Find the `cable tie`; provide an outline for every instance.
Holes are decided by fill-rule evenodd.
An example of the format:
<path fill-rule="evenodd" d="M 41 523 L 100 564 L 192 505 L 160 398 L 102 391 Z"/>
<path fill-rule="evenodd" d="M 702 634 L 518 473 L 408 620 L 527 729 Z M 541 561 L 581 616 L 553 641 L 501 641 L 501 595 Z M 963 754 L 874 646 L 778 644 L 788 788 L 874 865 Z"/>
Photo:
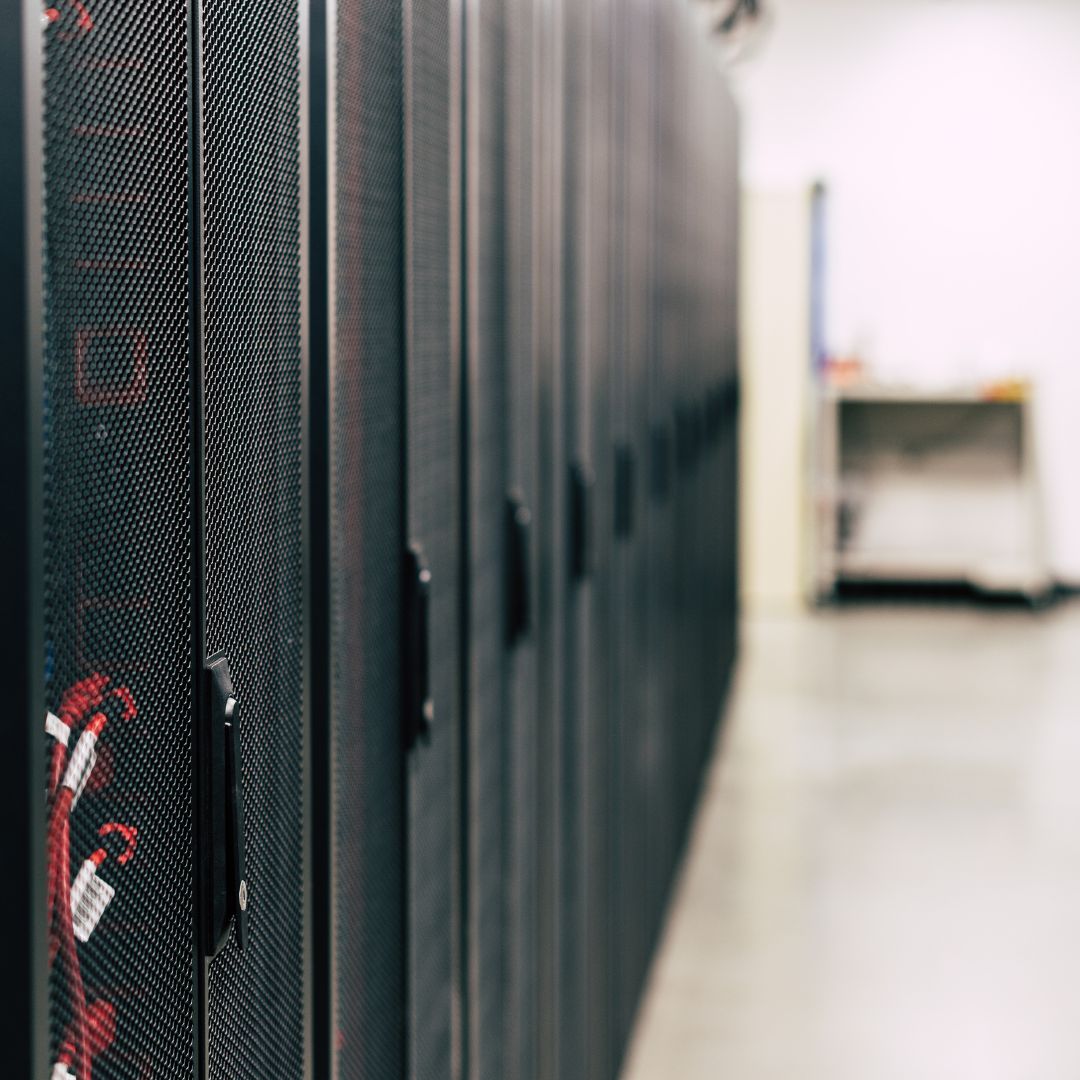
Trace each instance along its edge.
<path fill-rule="evenodd" d="M 65 747 L 68 747 L 71 729 L 60 717 L 51 712 L 46 713 L 45 727 L 46 733 Z"/>

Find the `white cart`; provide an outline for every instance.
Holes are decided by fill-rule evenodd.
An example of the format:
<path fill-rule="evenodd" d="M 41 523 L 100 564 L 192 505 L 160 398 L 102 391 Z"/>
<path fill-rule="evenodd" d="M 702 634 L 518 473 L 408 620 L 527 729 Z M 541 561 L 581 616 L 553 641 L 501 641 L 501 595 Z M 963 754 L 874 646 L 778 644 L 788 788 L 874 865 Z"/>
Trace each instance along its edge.
<path fill-rule="evenodd" d="M 1049 595 L 1053 585 L 1047 559 L 1043 507 L 1034 433 L 1032 395 L 1025 393 L 1002 397 L 974 389 L 935 393 L 896 387 L 864 385 L 820 392 L 813 487 L 815 528 L 814 583 L 819 599 L 831 597 L 839 583 L 960 583 L 991 593 L 1018 593 L 1037 603 Z"/>

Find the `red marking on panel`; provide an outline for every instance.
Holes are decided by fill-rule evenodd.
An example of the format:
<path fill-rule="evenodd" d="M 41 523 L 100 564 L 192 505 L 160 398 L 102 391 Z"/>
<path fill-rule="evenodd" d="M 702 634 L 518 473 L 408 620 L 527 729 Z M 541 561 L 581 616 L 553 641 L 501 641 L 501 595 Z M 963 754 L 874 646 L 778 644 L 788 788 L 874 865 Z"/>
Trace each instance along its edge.
<path fill-rule="evenodd" d="M 118 328 L 82 328 L 76 332 L 75 349 L 75 386 L 77 399 L 81 404 L 89 406 L 135 406 L 146 401 L 148 386 L 148 344 L 146 335 L 142 330 Z M 87 357 L 89 348 L 94 341 L 101 338 L 126 338 L 130 340 L 132 365 L 130 378 L 125 385 L 119 386 L 96 383 L 89 378 L 87 371 Z"/>

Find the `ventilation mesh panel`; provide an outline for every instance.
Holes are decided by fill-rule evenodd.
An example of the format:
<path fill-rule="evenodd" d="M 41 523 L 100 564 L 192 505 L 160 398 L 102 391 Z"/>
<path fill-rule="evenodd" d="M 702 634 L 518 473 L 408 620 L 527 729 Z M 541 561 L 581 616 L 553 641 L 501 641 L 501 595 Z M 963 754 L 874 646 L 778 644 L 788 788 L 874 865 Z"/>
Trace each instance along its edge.
<path fill-rule="evenodd" d="M 332 394 L 333 647 L 336 892 L 337 1053 L 342 1080 L 399 1078 L 404 1067 L 404 850 L 399 679 L 401 529 L 402 241 L 401 8 L 391 0 L 339 0 L 337 7 L 336 246 L 335 347 Z"/>
<path fill-rule="evenodd" d="M 193 1064 L 193 1000 L 191 720 L 191 421 L 187 292 L 187 9 L 179 0 L 143 7 L 102 0 L 80 18 L 76 4 L 57 4 L 57 18 L 45 24 L 45 131 L 45 574 L 46 702 L 55 713 L 66 688 L 96 671 L 131 690 L 139 710 L 137 719 L 105 728 L 95 772 L 71 819 L 72 872 L 99 846 L 98 827 L 115 821 L 138 829 L 136 854 L 122 867 L 113 840 L 100 874 L 117 892 L 89 941 L 78 948 L 88 1003 L 107 1001 L 116 1008 L 116 1040 L 93 1063 L 98 1080 L 190 1075 Z M 71 1022 L 68 979 L 58 958 L 50 982 L 51 1061 Z"/>
<path fill-rule="evenodd" d="M 221 0 L 206 0 L 203 7 L 203 78 L 207 581 L 207 648 L 227 652 L 242 709 L 241 734 L 246 806 L 249 942 L 242 954 L 231 941 L 210 967 L 210 1074 L 222 1080 L 301 1077 L 304 1054 L 303 1003 L 304 926 L 303 773 L 304 747 L 300 259 L 299 24 L 296 0 L 270 0 L 249 16 Z"/>

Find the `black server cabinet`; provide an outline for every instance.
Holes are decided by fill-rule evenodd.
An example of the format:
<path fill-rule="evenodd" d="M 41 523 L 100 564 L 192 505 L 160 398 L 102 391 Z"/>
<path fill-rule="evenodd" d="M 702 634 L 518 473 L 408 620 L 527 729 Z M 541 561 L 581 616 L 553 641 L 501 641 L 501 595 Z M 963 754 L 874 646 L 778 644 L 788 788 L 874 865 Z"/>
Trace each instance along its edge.
<path fill-rule="evenodd" d="M 694 566 L 698 585 L 695 615 L 695 680 L 698 696 L 696 703 L 695 766 L 699 774 L 705 765 L 707 750 L 713 727 L 710 711 L 710 683 L 715 679 L 717 666 L 714 661 L 715 642 L 711 639 L 710 612 L 711 516 L 707 443 L 705 438 L 704 405 L 709 376 L 717 361 L 711 338 L 711 319 L 714 303 L 713 292 L 717 285 L 709 225 L 698 222 L 692 233 L 695 273 L 691 324 L 694 335 L 694 347 L 690 354 L 691 383 L 688 401 L 693 427 L 696 518 Z M 691 42 L 692 93 L 694 125 L 702 136 L 692 143 L 688 174 L 689 192 L 696 193 L 708 189 L 712 184 L 711 156 L 716 137 L 715 122 L 706 102 L 715 86 L 705 43 Z"/>
<path fill-rule="evenodd" d="M 556 825 L 558 858 L 554 866 L 558 900 L 555 986 L 558 1032 L 555 1053 L 555 1075 L 565 1080 L 584 1080 L 589 1075 L 587 995 L 588 951 L 586 886 L 588 870 L 586 800 L 588 770 L 587 745 L 590 695 L 589 642 L 593 602 L 594 456 L 591 441 L 589 386 L 591 311 L 588 286 L 589 242 L 589 5 L 563 2 L 558 8 L 560 37 L 553 86 L 557 88 L 556 109 L 559 125 L 554 231 L 560 240 L 553 262 L 561 287 L 557 340 L 561 386 L 561 417 L 554 437 L 562 444 L 561 485 L 552 493 L 563 515 L 556 536 L 562 537 L 562 553 L 555 568 L 557 587 L 563 591 L 561 656 L 562 694 L 554 750 L 559 782 L 553 812 Z"/>
<path fill-rule="evenodd" d="M 522 807 L 515 811 L 512 778 L 520 764 L 516 753 L 517 718 L 511 701 L 510 655 L 529 648 L 529 508 L 522 491 L 511 492 L 508 453 L 510 393 L 507 383 L 509 351 L 505 156 L 508 152 L 507 109 L 510 11 L 500 0 L 472 0 L 464 5 L 463 131 L 464 223 L 463 239 L 462 494 L 465 531 L 462 679 L 465 699 L 463 768 L 467 816 L 464 834 L 467 851 L 462 882 L 467 914 L 465 950 L 468 1059 L 463 1075 L 479 1080 L 492 1076 L 519 1077 L 522 1064 L 512 1051 L 532 1028 L 515 974 L 521 961 L 520 927 L 526 920 L 516 900 L 532 900 L 534 883 L 519 837 Z M 527 890 L 519 897 L 514 888 L 525 880 Z"/>
<path fill-rule="evenodd" d="M 22 23 L 1 118 L 23 157 L 0 168 L 17 266 L 5 295 L 20 362 L 4 371 L 10 505 L 25 509 L 27 529 L 11 538 L 16 706 L 46 721 L 48 813 L 41 813 L 41 729 L 11 748 L 31 782 L 5 784 L 5 807 L 30 826 L 11 924 L 35 928 L 15 950 L 30 987 L 9 1046 L 16 1073 L 113 1077 L 615 1077 L 620 1065 L 735 651 L 736 112 L 688 11 L 652 2 L 536 0 L 277 0 L 245 19 L 213 0 L 177 0 L 153 11 L 67 0 Z M 78 763 L 85 731 L 97 738 L 95 763 Z"/>
<path fill-rule="evenodd" d="M 300 8 L 298 0 L 270 0 L 255 19 L 237 19 L 235 8 L 218 0 L 202 0 L 200 32 L 199 133 L 204 440 L 205 648 L 207 657 L 226 656 L 241 709 L 239 739 L 245 818 L 247 942 L 232 939 L 208 965 L 209 1076 L 303 1075 L 308 1048 L 307 976 L 308 768 L 307 660 L 306 354 L 302 252 L 306 195 L 302 167 Z M 205 700 L 202 713 L 212 721 L 216 703 Z"/>
<path fill-rule="evenodd" d="M 537 725 L 537 482 L 536 341 L 538 313 L 536 262 L 537 10 L 531 0 L 480 0 L 466 5 L 465 143 L 466 297 L 466 501 L 469 537 L 467 641 L 469 840 L 469 1076 L 531 1077 L 538 1069 L 539 887 L 538 839 L 540 742 Z"/>
<path fill-rule="evenodd" d="M 673 366 L 685 326 L 678 312 L 678 293 L 674 273 L 682 206 L 676 185 L 678 170 L 673 118 L 681 114 L 681 101 L 675 96 L 675 41 L 672 18 L 663 10 L 656 11 L 653 43 L 655 171 L 653 199 L 654 272 L 652 294 L 654 317 L 649 383 L 650 446 L 650 487 L 649 654 L 653 665 L 647 690 L 649 759 L 651 764 L 650 807 L 650 898 L 655 919 L 661 914 L 677 858 L 677 839 L 675 818 L 677 733 L 682 725 L 674 701 L 679 653 L 675 630 L 682 612 L 676 600 L 678 534 L 674 517 L 674 494 L 677 480 L 672 393 Z"/>
<path fill-rule="evenodd" d="M 610 244 L 612 272 L 609 284 L 611 331 L 608 378 L 612 513 L 609 567 L 611 598 L 607 636 L 609 650 L 609 797 L 605 823 L 610 839 L 611 908 L 609 913 L 612 947 L 608 962 L 613 983 L 611 1004 L 613 1035 L 617 1049 L 615 1065 L 620 1066 L 629 1029 L 637 958 L 636 914 L 640 888 L 639 807 L 633 791 L 638 712 L 634 645 L 635 558 L 641 511 L 638 501 L 638 465 L 634 440 L 635 370 L 630 354 L 638 343 L 631 340 L 630 307 L 640 299 L 633 293 L 632 185 L 629 132 L 637 120 L 630 108 L 631 83 L 637 77 L 626 57 L 633 19 L 625 3 L 614 7 L 610 30 L 613 60 L 611 73 L 612 101 L 610 128 L 612 162 L 611 187 L 613 229 Z"/>
<path fill-rule="evenodd" d="M 549 2 L 536 4 L 533 31 L 536 93 L 534 99 L 535 135 L 533 142 L 535 309 L 533 475 L 535 479 L 536 671 L 535 695 L 537 814 L 537 1056 L 535 1070 L 540 1077 L 558 1077 L 562 1052 L 564 988 L 560 985 L 562 933 L 564 917 L 561 833 L 561 817 L 565 793 L 563 743 L 566 718 L 564 652 L 566 597 L 566 407 L 562 357 L 566 279 L 563 274 L 562 187 L 563 117 L 561 5 Z"/>
<path fill-rule="evenodd" d="M 329 718 L 329 729 L 314 755 L 316 883 L 312 894 L 316 929 L 313 1075 L 349 1078 L 406 1076 L 406 877 L 407 847 L 404 756 L 416 718 L 403 716 L 403 686 L 423 680 L 403 652 L 407 599 L 418 602 L 416 566 L 407 561 L 403 478 L 406 449 L 403 437 L 405 379 L 403 51 L 401 6 L 389 0 L 342 0 L 312 6 L 311 173 L 312 462 L 314 715 Z M 446 708 L 445 688 L 436 705 Z"/>
<path fill-rule="evenodd" d="M 50 802 L 46 859 L 49 998 L 48 1064 L 105 1078 L 194 1073 L 197 1051 L 196 973 L 202 969 L 195 934 L 194 694 L 201 669 L 202 613 L 191 584 L 203 557 L 196 500 L 202 434 L 190 279 L 192 246 L 189 10 L 185 2 L 145 11 L 107 2 L 89 8 L 71 2 L 48 9 L 37 29 L 43 69 L 27 72 L 44 90 L 43 110 L 28 120 L 42 132 L 44 206 L 43 393 L 39 400 L 43 461 L 43 652 L 37 668 L 52 721 L 47 743 Z M 78 800 L 72 793 L 88 770 L 72 764 L 91 724 L 99 734 L 95 765 Z M 74 872 L 95 866 L 73 884 L 79 920 L 70 917 Z"/>
<path fill-rule="evenodd" d="M 738 549 L 737 500 L 739 433 L 739 359 L 738 355 L 739 293 L 739 213 L 740 193 L 738 167 L 740 139 L 738 109 L 727 87 L 715 96 L 717 136 L 713 149 L 714 183 L 718 212 L 714 215 L 713 256 L 716 268 L 714 348 L 716 352 L 710 422 L 712 432 L 714 464 L 709 496 L 716 546 L 710 562 L 715 582 L 713 636 L 716 646 L 717 676 L 711 684 L 710 716 L 718 723 L 737 649 L 738 589 Z"/>
<path fill-rule="evenodd" d="M 48 814 L 44 897 L 49 981 L 48 1064 L 80 1076 L 303 1074 L 307 1046 L 307 629 L 304 377 L 301 8 L 275 2 L 253 23 L 211 1 L 143 9 L 70 1 L 46 8 L 23 39 L 27 83 L 44 94 L 26 121 L 40 136 L 44 214 L 42 264 L 43 384 L 40 397 L 43 640 L 38 665 L 46 709 Z"/>
<path fill-rule="evenodd" d="M 672 741 L 675 753 L 675 834 L 683 836 L 688 826 L 693 797 L 696 718 L 696 671 L 693 662 L 695 643 L 693 616 L 697 593 L 694 569 L 695 497 L 693 487 L 694 451 L 692 417 L 688 400 L 690 394 L 689 359 L 694 343 L 692 325 L 693 260 L 688 250 L 692 226 L 687 207 L 690 190 L 687 173 L 688 132 L 671 117 L 672 155 L 671 184 L 665 196 L 673 201 L 670 272 L 672 293 L 670 316 L 678 322 L 668 357 L 676 465 L 676 480 L 673 503 L 676 544 L 673 554 L 675 582 L 674 604 L 679 615 L 672 629 L 677 643 L 677 657 L 671 673 L 674 682 L 673 715 L 678 718 L 683 731 Z M 685 115 L 691 103 L 684 22 L 673 11 L 672 97 L 679 102 L 681 114 Z"/>
<path fill-rule="evenodd" d="M 652 65 L 655 4 L 650 0 L 636 0 L 626 5 L 624 158 L 626 179 L 623 212 L 625 251 L 625 346 L 623 352 L 627 384 L 628 440 L 633 462 L 633 518 L 629 549 L 627 593 L 629 619 L 626 646 L 624 733 L 622 741 L 622 780 L 626 809 L 619 823 L 623 831 L 624 902 L 623 953 L 626 959 L 626 985 L 621 1005 L 625 1041 L 629 1038 L 647 968 L 651 917 L 649 899 L 653 876 L 650 831 L 653 807 L 653 767 L 646 710 L 651 672 L 648 633 L 648 557 L 652 504 L 648 497 L 649 419 L 648 376 L 654 350 L 655 310 L 652 301 L 655 269 L 654 204 L 656 160 L 652 117 L 655 76 Z"/>
<path fill-rule="evenodd" d="M 586 995 L 584 1012 L 588 1039 L 585 1075 L 609 1079 L 617 1072 L 612 1003 L 615 983 L 611 962 L 617 945 L 609 909 L 615 895 L 612 872 L 615 851 L 610 825 L 612 784 L 611 744 L 616 712 L 610 691 L 613 675 L 611 643 L 615 581 L 611 572 L 615 513 L 615 463 L 612 449 L 611 380 L 616 356 L 612 296 L 616 267 L 613 252 L 616 223 L 612 188 L 616 167 L 611 136 L 614 101 L 612 77 L 615 60 L 611 29 L 616 6 L 611 0 L 590 0 L 584 7 L 587 84 L 582 108 L 585 138 L 583 190 L 586 203 L 585 244 L 590 256 L 582 268 L 587 313 L 584 376 L 585 403 L 593 477 L 590 513 L 591 533 L 590 622 L 585 650 L 589 677 L 583 736 L 585 764 L 583 803 L 583 835 L 585 874 Z"/>
<path fill-rule="evenodd" d="M 670 254 L 666 245 L 670 209 L 665 201 L 668 159 L 663 122 L 667 96 L 664 25 L 661 11 L 651 8 L 648 38 L 638 46 L 650 76 L 648 104 L 643 106 L 649 140 L 650 180 L 648 195 L 649 270 L 645 299 L 651 316 L 643 375 L 645 404 L 641 420 L 647 463 L 643 504 L 647 506 L 644 605 L 642 614 L 644 691 L 643 750 L 646 774 L 646 826 L 647 880 L 644 892 L 646 958 L 651 952 L 661 925 L 673 861 L 669 778 L 671 747 L 676 721 L 671 711 L 669 670 L 674 658 L 669 630 L 679 613 L 670 607 L 672 560 L 670 402 L 666 383 L 665 350 L 671 327 L 664 315 L 667 298 L 665 275 Z"/>
<path fill-rule="evenodd" d="M 541 925 L 547 898 L 541 867 L 540 785 L 543 750 L 540 733 L 538 651 L 539 589 L 537 515 L 543 512 L 539 504 L 538 415 L 539 343 L 544 332 L 541 296 L 541 143 L 543 70 L 541 65 L 542 7 L 536 0 L 506 0 L 502 129 L 503 158 L 492 158 L 486 168 L 505 177 L 501 195 L 505 224 L 503 281 L 500 288 L 505 314 L 503 355 L 495 358 L 504 396 L 500 418 L 506 467 L 504 482 L 508 509 L 504 554 L 509 612 L 506 644 L 507 710 L 506 786 L 508 835 L 507 850 L 507 1019 L 506 1074 L 519 1080 L 538 1074 L 551 1047 L 543 1045 L 540 1025 L 544 1007 Z"/>
<path fill-rule="evenodd" d="M 410 747 L 407 761 L 408 865 L 407 1075 L 415 1080 L 436 1080 L 459 1073 L 465 1045 L 461 1011 L 466 973 L 462 949 L 464 912 L 458 884 L 463 872 L 460 759 L 463 749 L 459 731 L 458 456 L 455 398 L 458 390 L 454 235 L 451 212 L 453 145 L 458 117 L 459 22 L 456 8 L 446 0 L 406 0 L 403 10 L 404 151 L 405 413 L 407 586 L 422 609 L 406 615 L 425 625 L 413 627 L 425 640 L 413 671 L 406 674 L 406 712 L 428 713 L 408 722 Z"/>

